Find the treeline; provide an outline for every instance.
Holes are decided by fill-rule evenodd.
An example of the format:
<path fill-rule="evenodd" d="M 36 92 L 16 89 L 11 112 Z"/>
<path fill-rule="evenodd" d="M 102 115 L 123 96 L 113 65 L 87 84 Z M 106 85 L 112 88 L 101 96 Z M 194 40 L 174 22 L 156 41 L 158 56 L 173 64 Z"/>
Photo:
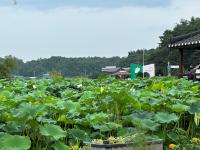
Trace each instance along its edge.
<path fill-rule="evenodd" d="M 167 47 L 170 42 L 170 39 L 174 36 L 185 34 L 190 32 L 200 30 L 200 18 L 195 18 L 193 17 L 189 20 L 182 20 L 171 30 L 166 30 L 160 37 L 160 43 L 157 48 L 148 50 L 143 50 L 144 49 L 129 52 L 127 57 L 122 58 L 118 57 L 105 58 L 97 57 L 73 58 L 57 57 L 53 57 L 46 59 L 41 59 L 30 61 L 25 63 L 21 60 L 17 60 L 17 68 L 14 73 L 15 75 L 30 76 L 41 76 L 46 73 L 52 71 L 59 71 L 62 75 L 70 77 L 79 76 L 98 76 L 101 72 L 101 68 L 107 66 L 112 66 L 129 67 L 131 63 L 136 63 L 143 64 L 143 51 L 144 51 L 145 64 L 155 63 L 156 67 L 156 75 L 161 74 L 165 75 L 167 71 L 167 63 L 169 62 L 174 65 L 178 65 L 178 50 L 171 50 Z M 185 57 L 185 69 L 188 69 L 189 64 L 193 64 L 193 66 L 200 63 L 200 51 L 187 51 L 184 53 Z"/>
<path fill-rule="evenodd" d="M 93 57 L 77 58 L 73 58 L 57 57 L 53 56 L 53 57 L 46 59 L 41 59 L 30 61 L 25 63 L 24 64 L 22 60 L 18 60 L 18 66 L 19 66 L 15 72 L 16 75 L 29 76 L 41 76 L 49 72 L 54 71 L 60 72 L 63 76 L 71 77 L 80 76 L 86 76 L 93 77 L 98 76 L 101 72 L 101 68 L 107 66 L 119 66 L 120 61 L 120 57 L 114 57 L 108 58 L 102 57 Z"/>

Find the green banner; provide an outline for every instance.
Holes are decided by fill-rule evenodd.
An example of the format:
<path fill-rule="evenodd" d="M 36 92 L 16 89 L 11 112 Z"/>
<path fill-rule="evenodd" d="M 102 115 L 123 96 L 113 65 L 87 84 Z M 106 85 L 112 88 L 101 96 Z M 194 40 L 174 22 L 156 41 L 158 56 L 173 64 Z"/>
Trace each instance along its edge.
<path fill-rule="evenodd" d="M 131 64 L 130 70 L 131 74 L 131 79 L 134 80 L 135 80 L 138 74 L 139 73 L 143 73 L 143 67 L 141 65 L 137 64 Z"/>

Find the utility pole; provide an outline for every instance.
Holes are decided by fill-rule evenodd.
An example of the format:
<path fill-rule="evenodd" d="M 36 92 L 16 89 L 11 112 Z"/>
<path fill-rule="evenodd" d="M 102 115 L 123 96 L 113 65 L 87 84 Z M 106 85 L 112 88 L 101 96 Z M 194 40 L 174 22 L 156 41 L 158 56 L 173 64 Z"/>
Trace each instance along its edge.
<path fill-rule="evenodd" d="M 144 77 L 144 48 L 143 50 L 143 79 Z"/>
<path fill-rule="evenodd" d="M 85 69 L 85 78 L 87 74 L 86 68 Z"/>
<path fill-rule="evenodd" d="M 168 72 L 168 76 L 171 76 L 171 66 L 169 61 L 168 60 L 167 72 Z"/>

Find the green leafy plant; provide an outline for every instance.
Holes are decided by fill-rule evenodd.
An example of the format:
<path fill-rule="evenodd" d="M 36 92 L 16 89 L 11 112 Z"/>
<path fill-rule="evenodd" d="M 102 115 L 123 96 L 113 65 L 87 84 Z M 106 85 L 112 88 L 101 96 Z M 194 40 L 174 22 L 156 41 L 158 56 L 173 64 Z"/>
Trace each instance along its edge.
<path fill-rule="evenodd" d="M 11 80 L 0 80 L 0 125 L 1 139 L 4 135 L 6 140 L 0 140 L 1 145 L 5 144 L 14 136 L 25 142 L 28 148 L 32 150 L 39 149 L 66 149 L 70 146 L 83 147 L 85 142 L 91 142 L 92 139 L 107 139 L 110 137 L 130 137 L 136 134 L 142 134 L 152 137 L 156 136 L 160 138 L 164 139 L 166 147 L 170 142 L 174 142 L 180 139 L 183 141 L 190 141 L 192 137 L 199 137 L 198 126 L 198 119 L 200 111 L 200 106 L 199 99 L 200 95 L 199 88 L 199 82 L 192 82 L 184 79 L 166 78 L 141 79 L 132 81 L 128 80 L 117 80 L 113 78 L 85 79 L 81 78 L 71 79 L 58 78 L 60 79 L 43 79 L 25 80 L 21 79 Z M 184 130 L 184 134 L 178 132 L 178 130 Z M 178 145 L 184 145 L 180 141 Z M 182 136 L 177 139 L 178 135 Z"/>
<path fill-rule="evenodd" d="M 1 144 L 0 150 L 28 150 L 31 146 L 31 142 L 29 137 L 21 136 L 17 135 L 1 134 L 0 135 L 0 146 Z"/>
<path fill-rule="evenodd" d="M 51 124 L 45 124 L 44 126 L 40 127 L 40 133 L 45 136 L 48 137 L 52 138 L 57 141 L 58 140 L 61 138 L 62 138 L 66 137 L 66 133 L 67 134 L 65 130 L 64 132 L 60 126 L 58 126 Z"/>

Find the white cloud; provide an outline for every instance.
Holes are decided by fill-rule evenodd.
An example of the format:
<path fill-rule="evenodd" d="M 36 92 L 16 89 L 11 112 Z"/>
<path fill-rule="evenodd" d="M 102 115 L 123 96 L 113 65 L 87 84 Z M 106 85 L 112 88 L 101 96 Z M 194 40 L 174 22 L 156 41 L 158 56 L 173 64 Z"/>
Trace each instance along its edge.
<path fill-rule="evenodd" d="M 171 5 L 167 7 L 132 7 L 110 8 L 72 8 L 62 7 L 50 10 L 35 10 L 26 8 L 10 7 L 0 7 L 0 56 L 4 56 L 10 54 L 14 55 L 25 60 L 35 59 L 40 57 L 61 56 L 71 57 L 86 56 L 126 56 L 130 50 L 144 48 L 155 48 L 159 40 L 159 36 L 162 35 L 163 31 L 174 26 L 182 18 L 188 19 L 192 16 L 196 17 L 200 16 L 200 0 L 173 0 Z"/>

